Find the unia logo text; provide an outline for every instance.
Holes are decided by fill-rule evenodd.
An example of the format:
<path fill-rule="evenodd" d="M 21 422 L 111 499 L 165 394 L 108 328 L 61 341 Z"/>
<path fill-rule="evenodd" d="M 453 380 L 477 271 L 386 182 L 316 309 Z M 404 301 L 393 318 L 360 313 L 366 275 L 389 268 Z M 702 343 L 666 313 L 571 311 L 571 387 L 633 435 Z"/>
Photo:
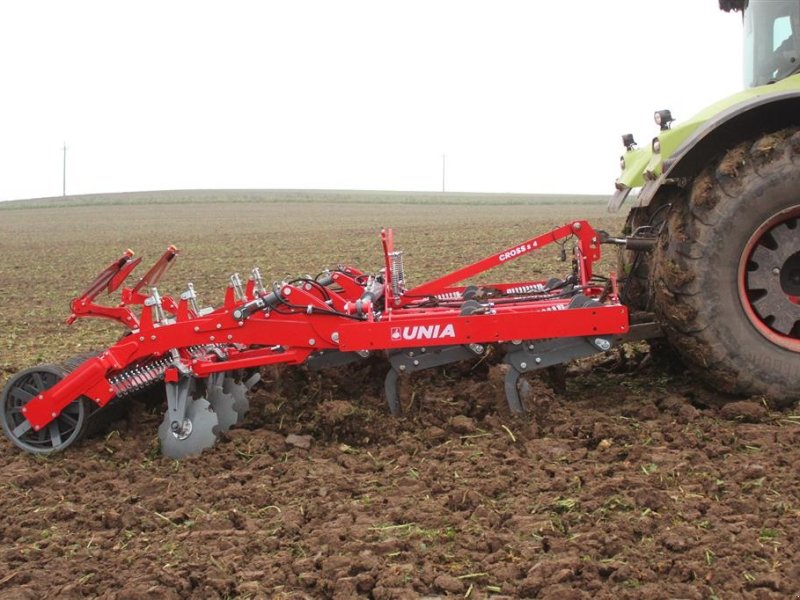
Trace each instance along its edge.
<path fill-rule="evenodd" d="M 453 324 L 449 324 L 441 325 L 437 324 L 424 326 L 420 325 L 401 327 L 395 327 L 391 328 L 391 341 L 410 340 L 421 340 L 432 339 L 455 338 L 455 333 Z"/>

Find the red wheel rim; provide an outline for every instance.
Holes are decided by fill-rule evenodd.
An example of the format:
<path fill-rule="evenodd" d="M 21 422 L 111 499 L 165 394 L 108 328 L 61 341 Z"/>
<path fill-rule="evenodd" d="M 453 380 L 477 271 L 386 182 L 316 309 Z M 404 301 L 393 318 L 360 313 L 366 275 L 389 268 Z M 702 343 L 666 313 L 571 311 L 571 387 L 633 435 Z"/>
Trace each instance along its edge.
<path fill-rule="evenodd" d="M 742 254 L 738 270 L 738 286 L 741 303 L 749 320 L 759 333 L 774 344 L 791 351 L 800 353 L 800 252 L 800 205 L 779 212 L 763 223 L 750 238 Z"/>

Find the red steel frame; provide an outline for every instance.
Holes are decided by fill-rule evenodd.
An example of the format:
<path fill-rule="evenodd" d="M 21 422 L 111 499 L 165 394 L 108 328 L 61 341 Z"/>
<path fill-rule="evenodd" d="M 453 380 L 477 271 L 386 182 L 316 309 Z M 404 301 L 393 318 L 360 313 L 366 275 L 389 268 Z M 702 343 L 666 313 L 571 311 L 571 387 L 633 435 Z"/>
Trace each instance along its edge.
<path fill-rule="evenodd" d="M 131 331 L 99 356 L 91 358 L 51 388 L 27 403 L 22 411 L 37 432 L 51 421 L 70 403 L 83 396 L 103 407 L 116 395 L 110 379 L 138 361 L 172 356 L 175 366 L 166 371 L 166 381 L 177 379 L 179 369 L 201 379 L 212 373 L 281 363 L 301 364 L 313 353 L 323 350 L 354 351 L 452 345 L 628 333 L 629 325 L 627 308 L 618 301 L 613 274 L 610 289 L 592 284 L 592 264 L 600 258 L 599 236 L 587 221 L 575 221 L 496 253 L 463 268 L 394 295 L 391 255 L 394 251 L 392 230 L 381 231 L 386 264 L 383 276 L 384 310 L 377 312 L 373 303 L 364 301 L 361 315 L 353 307 L 363 295 L 370 277 L 351 267 L 337 269 L 323 284 L 301 279 L 276 285 L 272 294 L 279 299 L 267 308 L 237 319 L 233 311 L 265 295 L 251 278 L 240 294 L 232 284 L 228 288 L 223 306 L 211 311 L 195 311 L 189 294 L 176 301 L 170 296 L 159 296 L 154 287 L 148 296 L 140 290 L 156 285 L 179 252 L 171 246 L 134 287 L 121 289 L 122 300 L 115 308 L 96 304 L 95 299 L 104 290 L 110 293 L 118 289 L 139 262 L 129 250 L 103 270 L 84 293 L 73 301 L 69 324 L 82 317 L 99 317 L 117 320 Z M 587 307 L 565 310 L 571 298 L 545 293 L 523 293 L 484 301 L 480 310 L 462 315 L 460 297 L 467 288 L 453 285 L 554 243 L 564 243 L 574 237 L 574 269 L 583 295 L 602 300 Z M 504 292 L 543 282 L 490 283 L 483 288 Z M 138 318 L 131 307 L 140 306 Z"/>

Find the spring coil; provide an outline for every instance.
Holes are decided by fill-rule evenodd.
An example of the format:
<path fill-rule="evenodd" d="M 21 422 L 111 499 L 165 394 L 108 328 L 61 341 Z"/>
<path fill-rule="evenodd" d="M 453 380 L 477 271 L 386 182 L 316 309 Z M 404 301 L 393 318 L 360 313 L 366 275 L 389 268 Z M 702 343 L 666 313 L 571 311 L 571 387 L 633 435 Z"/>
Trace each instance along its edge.
<path fill-rule="evenodd" d="M 148 388 L 162 380 L 166 370 L 172 363 L 171 359 L 163 358 L 148 362 L 140 363 L 125 370 L 115 375 L 109 379 L 109 383 L 114 391 L 115 395 L 119 397 L 128 395 Z"/>
<path fill-rule="evenodd" d="M 569 307 L 565 304 L 558 304 L 551 306 L 542 310 L 542 312 L 549 312 L 566 310 Z"/>
<path fill-rule="evenodd" d="M 507 289 L 506 293 L 511 295 L 518 294 L 526 294 L 535 293 L 537 294 L 546 292 L 548 290 L 544 284 L 531 284 Z"/>
<path fill-rule="evenodd" d="M 405 275 L 403 261 L 403 251 L 396 251 L 389 254 L 392 282 L 392 292 L 395 297 L 400 296 L 405 289 Z"/>
<path fill-rule="evenodd" d="M 447 293 L 440 294 L 436 296 L 436 299 L 442 301 L 454 301 L 462 299 L 462 294 L 459 292 L 449 292 Z"/>

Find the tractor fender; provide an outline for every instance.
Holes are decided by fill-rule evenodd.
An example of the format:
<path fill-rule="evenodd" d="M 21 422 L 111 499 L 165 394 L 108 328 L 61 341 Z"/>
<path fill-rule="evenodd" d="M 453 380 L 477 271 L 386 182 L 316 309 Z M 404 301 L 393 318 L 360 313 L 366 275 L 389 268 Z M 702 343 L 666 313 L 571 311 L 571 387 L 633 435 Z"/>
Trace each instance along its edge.
<path fill-rule="evenodd" d="M 658 177 L 647 178 L 637 197 L 637 206 L 646 207 L 666 188 L 672 188 L 676 185 L 685 186 L 701 171 L 708 162 L 740 142 L 794 125 L 800 125 L 800 89 L 756 96 L 734 105 L 714 115 L 693 131 L 662 164 L 661 173 Z M 630 192 L 630 188 L 618 184 L 616 192 L 609 202 L 609 212 L 617 212 Z"/>

